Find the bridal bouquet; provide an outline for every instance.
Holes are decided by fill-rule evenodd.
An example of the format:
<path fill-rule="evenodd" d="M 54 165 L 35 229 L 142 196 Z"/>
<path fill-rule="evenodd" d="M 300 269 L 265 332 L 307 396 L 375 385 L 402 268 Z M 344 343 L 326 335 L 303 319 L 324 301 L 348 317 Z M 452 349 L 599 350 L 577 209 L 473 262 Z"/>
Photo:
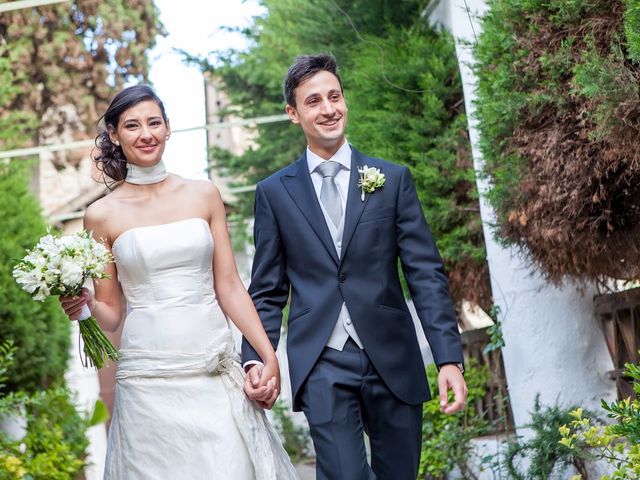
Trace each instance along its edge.
<path fill-rule="evenodd" d="M 96 279 L 109 277 L 105 271 L 107 264 L 112 261 L 112 256 L 104 245 L 93 238 L 90 232 L 82 231 L 72 235 L 56 236 L 48 234 L 41 238 L 38 243 L 14 268 L 13 275 L 22 289 L 31 294 L 34 300 L 42 301 L 50 295 L 80 295 L 85 280 L 89 278 Z M 78 323 L 84 346 L 85 367 L 87 358 L 91 365 L 101 368 L 106 360 L 117 360 L 117 351 L 92 317 L 88 307 L 84 305 Z"/>

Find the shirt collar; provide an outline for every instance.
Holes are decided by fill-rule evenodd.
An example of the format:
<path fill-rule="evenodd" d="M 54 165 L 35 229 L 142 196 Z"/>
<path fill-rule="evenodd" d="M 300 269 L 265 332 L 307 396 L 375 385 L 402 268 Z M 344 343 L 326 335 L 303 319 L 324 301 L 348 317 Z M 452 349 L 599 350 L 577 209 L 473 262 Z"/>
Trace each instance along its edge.
<path fill-rule="evenodd" d="M 329 160 L 340 163 L 348 172 L 351 167 L 351 148 L 348 142 L 346 140 L 343 144 Z M 308 168 L 310 173 L 314 171 L 319 164 L 325 160 L 311 151 L 311 149 L 307 146 L 306 152 Z"/>

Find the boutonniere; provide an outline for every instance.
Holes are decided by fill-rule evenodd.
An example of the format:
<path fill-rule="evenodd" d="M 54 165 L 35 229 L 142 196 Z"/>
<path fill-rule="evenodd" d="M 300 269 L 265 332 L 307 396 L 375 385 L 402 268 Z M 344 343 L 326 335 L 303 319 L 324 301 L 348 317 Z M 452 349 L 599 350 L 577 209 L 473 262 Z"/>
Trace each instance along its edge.
<path fill-rule="evenodd" d="M 365 165 L 358 169 L 360 177 L 358 185 L 361 189 L 361 199 L 364 203 L 366 193 L 373 193 L 377 188 L 381 188 L 384 184 L 386 179 L 384 174 L 380 172 L 380 169 Z"/>

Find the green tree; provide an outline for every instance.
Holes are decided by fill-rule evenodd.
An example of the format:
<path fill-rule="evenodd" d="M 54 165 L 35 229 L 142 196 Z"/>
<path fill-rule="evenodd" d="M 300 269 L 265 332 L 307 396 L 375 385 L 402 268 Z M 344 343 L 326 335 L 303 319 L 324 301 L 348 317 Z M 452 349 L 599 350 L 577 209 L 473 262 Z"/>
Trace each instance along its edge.
<path fill-rule="evenodd" d="M 424 211 L 450 276 L 450 289 L 455 299 L 476 300 L 487 310 L 492 302 L 485 259 L 486 255 L 478 199 L 467 131 L 459 72 L 452 37 L 417 24 L 411 29 L 388 30 L 386 38 L 366 37 L 352 52 L 354 65 L 344 74 L 352 121 L 348 130 L 349 138 L 356 146 L 362 145 L 370 155 L 391 159 L 410 168 Z"/>
<path fill-rule="evenodd" d="M 24 72 L 18 72 L 13 70 L 10 61 L 3 55 L 9 47 L 0 45 L 0 145 L 10 148 L 16 147 L 21 145 L 29 138 L 30 132 L 34 131 L 37 124 L 36 118 L 33 112 L 27 111 L 18 111 L 11 109 L 11 105 L 19 93 L 20 89 L 18 85 L 25 80 Z"/>
<path fill-rule="evenodd" d="M 269 14 L 257 19 L 245 33 L 252 44 L 248 51 L 219 52 L 213 65 L 203 61 L 205 68 L 222 79 L 238 113 L 246 118 L 283 112 L 282 81 L 288 67 L 297 54 L 331 52 L 339 63 L 350 113 L 349 140 L 366 153 L 410 166 L 429 223 L 434 233 L 450 274 L 452 291 L 456 301 L 465 298 L 476 300 L 488 309 L 491 299 L 475 182 L 467 136 L 461 85 L 452 38 L 428 27 L 422 15 L 424 6 L 422 1 L 328 1 L 263 0 Z M 295 160 L 305 148 L 305 138 L 297 127 L 285 122 L 258 126 L 256 146 L 239 157 L 214 149 L 215 162 L 245 183 L 252 184 Z M 252 195 L 240 197 L 238 212 L 246 217 L 251 215 Z"/>
<path fill-rule="evenodd" d="M 3 77 L 2 88 L 16 89 L 10 102 L 0 104 L 0 120 L 8 111 L 34 114 L 40 124 L 32 130 L 31 141 L 38 144 L 41 129 L 46 128 L 56 131 L 74 120 L 55 107 L 74 106 L 81 121 L 72 126 L 80 135 L 92 131 L 91 126 L 105 108 L 115 89 L 122 87 L 125 81 L 145 79 L 148 69 L 146 51 L 155 44 L 155 37 L 161 30 L 156 7 L 151 0 L 126 1 L 122 0 L 75 0 L 54 5 L 22 9 L 4 13 L 0 18 L 0 60 L 9 64 L 13 78 Z M 0 132 L 0 147 L 5 146 L 4 135 Z"/>
<path fill-rule="evenodd" d="M 296 56 L 305 53 L 331 52 L 346 73 L 354 61 L 350 51 L 357 39 L 351 23 L 363 34 L 382 35 L 392 26 L 410 26 L 421 11 L 422 1 L 408 0 L 400 3 L 390 0 L 358 1 L 336 0 L 311 0 L 304 2 L 297 0 L 261 0 L 261 4 L 269 11 L 266 16 L 256 18 L 252 26 L 243 32 L 252 46 L 247 51 L 233 50 L 216 52 L 212 62 L 202 62 L 203 68 L 218 76 L 223 80 L 237 113 L 246 118 L 284 112 L 282 84 L 286 70 Z M 249 150 L 242 156 L 234 157 L 219 150 L 213 152 L 216 160 L 233 174 L 241 177 L 242 183 L 255 183 L 290 163 L 300 155 L 306 145 L 304 137 L 296 126 L 284 123 L 258 125 L 257 147 Z M 246 216 L 250 215 L 253 200 L 248 196 L 240 200 L 239 209 Z"/>
<path fill-rule="evenodd" d="M 15 363 L 11 366 L 6 383 L 9 390 L 23 390 L 32 391 L 62 379 L 65 371 L 70 343 L 70 329 L 69 322 L 55 299 L 50 299 L 42 303 L 34 301 L 18 286 L 12 275 L 13 268 L 19 259 L 23 257 L 27 248 L 31 248 L 46 231 L 46 225 L 42 217 L 38 203 L 29 191 L 28 184 L 28 164 L 21 160 L 15 160 L 10 163 L 0 165 L 0 229 L 3 233 L 0 243 L 0 339 L 13 341 L 18 350 L 15 355 Z"/>

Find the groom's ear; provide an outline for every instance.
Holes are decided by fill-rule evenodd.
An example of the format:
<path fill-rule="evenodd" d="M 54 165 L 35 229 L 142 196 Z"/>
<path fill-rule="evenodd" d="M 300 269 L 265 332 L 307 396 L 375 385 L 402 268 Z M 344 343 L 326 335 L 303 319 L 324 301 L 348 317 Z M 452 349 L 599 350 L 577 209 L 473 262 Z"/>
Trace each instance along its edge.
<path fill-rule="evenodd" d="M 299 121 L 297 112 L 295 108 L 288 104 L 287 104 L 285 108 L 285 110 L 290 119 L 292 123 L 297 124 L 299 124 Z"/>

